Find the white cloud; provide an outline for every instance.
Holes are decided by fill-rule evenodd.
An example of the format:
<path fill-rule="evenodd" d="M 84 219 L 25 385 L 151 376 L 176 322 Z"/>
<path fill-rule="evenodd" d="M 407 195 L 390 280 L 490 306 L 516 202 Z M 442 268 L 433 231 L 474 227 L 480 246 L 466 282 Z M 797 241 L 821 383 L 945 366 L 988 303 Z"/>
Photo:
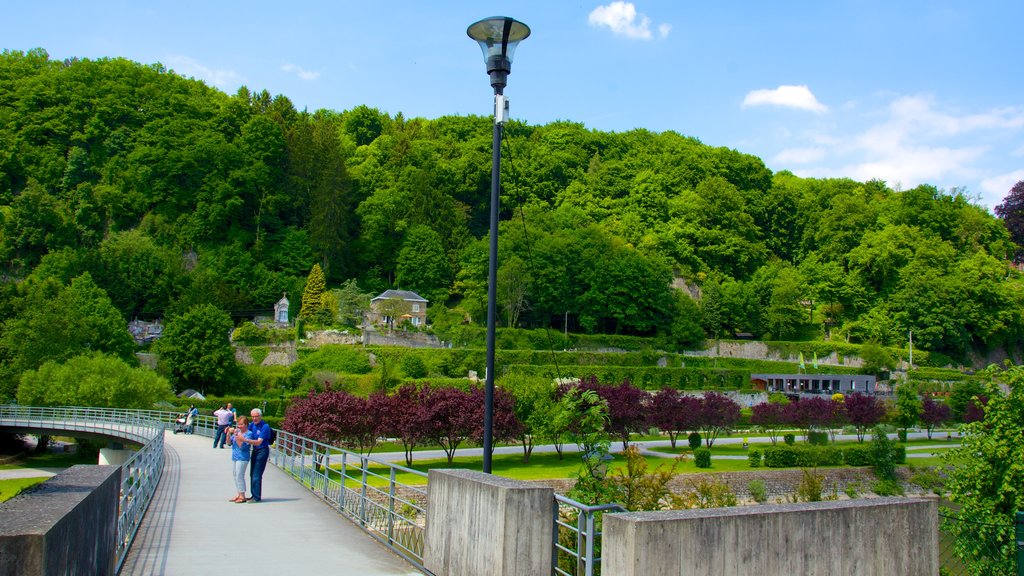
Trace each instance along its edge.
<path fill-rule="evenodd" d="M 754 106 L 767 105 L 781 106 L 806 110 L 821 114 L 827 111 L 828 107 L 820 103 L 815 96 L 806 85 L 795 86 L 783 85 L 775 89 L 760 89 L 749 92 L 745 97 L 742 104 L 743 108 Z"/>
<path fill-rule="evenodd" d="M 300 78 L 300 79 L 309 81 L 318 79 L 321 72 L 308 71 L 294 64 L 286 64 L 281 66 L 281 70 L 285 72 L 294 74 Z"/>
<path fill-rule="evenodd" d="M 907 189 L 927 182 L 940 188 L 967 187 L 969 193 L 978 194 L 982 205 L 991 207 L 998 203 L 1014 183 L 1024 179 L 1024 170 L 1016 169 L 1020 162 L 1011 159 L 1024 153 L 1024 147 L 1019 146 L 1020 134 L 1024 129 L 1024 108 L 999 108 L 976 112 L 963 112 L 940 107 L 932 97 L 885 95 L 884 107 L 867 108 L 857 107 L 832 116 L 827 127 L 818 126 L 783 139 L 779 144 L 782 150 L 774 154 L 772 164 L 774 169 L 788 169 L 805 177 L 848 177 L 861 181 L 877 178 L 886 181 L 891 187 Z M 854 127 L 849 132 L 841 124 Z"/>
<path fill-rule="evenodd" d="M 632 2 L 614 1 L 607 5 L 597 7 L 589 14 L 588 21 L 591 26 L 599 27 L 606 26 L 615 34 L 635 39 L 650 40 L 653 36 L 651 29 L 651 19 L 645 15 L 638 13 L 635 6 Z M 667 37 L 671 30 L 671 25 L 663 23 L 657 26 L 658 33 L 661 38 Z"/>
<path fill-rule="evenodd" d="M 187 77 L 195 78 L 222 89 L 232 87 L 241 84 L 242 77 L 234 71 L 212 69 L 187 56 L 176 55 L 168 58 L 168 67 L 178 74 Z"/>
<path fill-rule="evenodd" d="M 773 159 L 774 163 L 787 164 L 806 164 L 819 161 L 825 157 L 827 153 L 825 149 L 818 147 L 811 147 L 809 148 L 795 148 L 784 150 L 777 154 Z"/>
<path fill-rule="evenodd" d="M 1008 173 L 986 178 L 981 181 L 982 194 L 986 205 L 995 206 L 1002 202 L 1011 189 L 1017 182 L 1024 181 L 1024 169 Z"/>

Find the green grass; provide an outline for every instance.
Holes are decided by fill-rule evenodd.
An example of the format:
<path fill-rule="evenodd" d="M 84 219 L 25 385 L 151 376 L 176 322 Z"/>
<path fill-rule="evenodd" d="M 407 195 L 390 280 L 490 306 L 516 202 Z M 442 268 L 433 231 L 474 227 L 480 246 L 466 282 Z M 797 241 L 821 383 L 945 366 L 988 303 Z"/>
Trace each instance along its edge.
<path fill-rule="evenodd" d="M 14 463 L 0 465 L 0 470 L 5 469 L 36 468 L 66 468 L 78 464 L 89 464 L 93 465 L 97 463 L 97 455 L 77 452 L 73 453 L 52 453 L 48 452 L 40 454 L 30 454 Z"/>
<path fill-rule="evenodd" d="M 0 503 L 12 498 L 27 488 L 31 487 L 48 479 L 48 477 L 36 477 L 34 478 L 20 478 L 16 479 L 0 480 Z"/>

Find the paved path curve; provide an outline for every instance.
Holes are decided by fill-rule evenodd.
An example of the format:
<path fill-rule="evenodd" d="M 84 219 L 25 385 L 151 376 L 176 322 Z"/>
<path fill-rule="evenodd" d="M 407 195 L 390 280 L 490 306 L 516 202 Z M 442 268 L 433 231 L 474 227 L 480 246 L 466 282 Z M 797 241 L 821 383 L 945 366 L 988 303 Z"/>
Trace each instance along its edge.
<path fill-rule="evenodd" d="M 165 436 L 165 466 L 161 482 L 121 571 L 121 575 L 254 574 L 298 575 L 321 574 L 362 576 L 417 575 L 421 573 L 307 491 L 294 480 L 272 465 L 268 465 L 264 478 L 264 500 L 258 504 L 236 504 L 228 501 L 235 495 L 229 449 L 212 449 L 212 439 L 198 435 L 174 435 L 168 432 Z"/>

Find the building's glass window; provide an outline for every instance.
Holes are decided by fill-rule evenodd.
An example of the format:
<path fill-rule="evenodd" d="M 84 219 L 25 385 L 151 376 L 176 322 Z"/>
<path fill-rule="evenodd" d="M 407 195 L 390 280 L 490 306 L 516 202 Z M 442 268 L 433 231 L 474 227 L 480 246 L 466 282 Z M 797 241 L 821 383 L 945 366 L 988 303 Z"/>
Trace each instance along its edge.
<path fill-rule="evenodd" d="M 416 303 L 412 304 L 412 312 L 420 312 L 420 305 Z"/>

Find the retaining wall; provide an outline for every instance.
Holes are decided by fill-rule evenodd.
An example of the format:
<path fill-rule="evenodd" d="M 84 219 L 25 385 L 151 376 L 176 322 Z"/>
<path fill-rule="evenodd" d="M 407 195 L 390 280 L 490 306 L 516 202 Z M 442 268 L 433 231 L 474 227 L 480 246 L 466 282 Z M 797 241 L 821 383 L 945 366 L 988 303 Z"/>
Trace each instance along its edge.
<path fill-rule="evenodd" d="M 0 576 L 87 575 L 113 575 L 116 563 L 116 535 L 121 475 L 120 466 L 99 466 L 77 465 L 62 472 L 27 492 L 0 504 Z"/>

